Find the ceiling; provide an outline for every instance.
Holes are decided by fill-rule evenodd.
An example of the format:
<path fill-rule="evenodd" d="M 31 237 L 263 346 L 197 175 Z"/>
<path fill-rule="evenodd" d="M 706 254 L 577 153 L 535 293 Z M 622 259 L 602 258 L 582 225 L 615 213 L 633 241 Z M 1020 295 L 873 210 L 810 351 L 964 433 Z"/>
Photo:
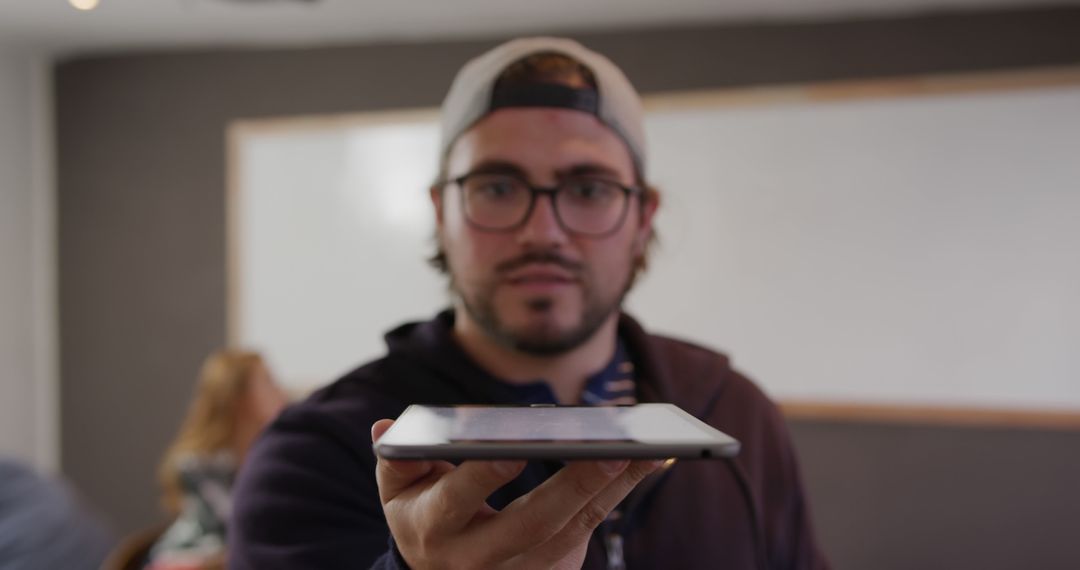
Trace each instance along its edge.
<path fill-rule="evenodd" d="M 412 40 L 474 36 L 499 36 L 513 33 L 651 26 L 729 20 L 821 19 L 908 14 L 939 10 L 959 10 L 1035 6 L 1054 0 L 545 0 L 541 1 L 491 0 L 102 0 L 98 9 L 84 13 L 74 9 L 64 0 L 0 0 L 0 45 L 28 46 L 56 52 L 72 52 L 184 46 L 282 45 L 372 42 L 383 40 Z M 1080 4 L 1080 0 L 1056 0 L 1055 4 Z"/>

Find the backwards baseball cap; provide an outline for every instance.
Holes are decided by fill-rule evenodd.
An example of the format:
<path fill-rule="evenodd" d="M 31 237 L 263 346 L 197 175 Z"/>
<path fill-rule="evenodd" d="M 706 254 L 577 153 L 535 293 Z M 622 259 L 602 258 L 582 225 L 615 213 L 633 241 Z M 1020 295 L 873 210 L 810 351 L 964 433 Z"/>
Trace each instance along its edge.
<path fill-rule="evenodd" d="M 502 44 L 468 62 L 457 74 L 443 103 L 440 150 L 444 158 L 455 140 L 478 121 L 496 109 L 511 107 L 544 107 L 567 108 L 592 114 L 617 134 L 626 143 L 639 175 L 644 177 L 645 143 L 642 106 L 639 95 L 622 71 L 605 56 L 590 50 L 573 40 L 551 37 L 534 37 L 513 40 Z M 496 91 L 496 83 L 507 67 L 528 57 L 539 53 L 554 53 L 564 55 L 586 67 L 594 76 L 596 87 L 578 88 L 552 82 L 537 82 Z"/>

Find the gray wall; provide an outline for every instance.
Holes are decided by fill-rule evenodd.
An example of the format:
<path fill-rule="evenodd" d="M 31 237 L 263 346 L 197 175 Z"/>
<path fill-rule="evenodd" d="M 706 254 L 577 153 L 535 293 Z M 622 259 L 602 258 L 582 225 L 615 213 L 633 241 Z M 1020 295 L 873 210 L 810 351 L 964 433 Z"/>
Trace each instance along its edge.
<path fill-rule="evenodd" d="M 153 474 L 160 453 L 178 425 L 201 357 L 225 341 L 225 125 L 232 119 L 437 105 L 458 65 L 495 41 L 276 50 L 226 50 L 85 57 L 60 63 L 56 69 L 61 340 L 62 466 L 67 475 L 126 532 L 159 518 Z M 1078 522 L 1073 482 L 1079 478 L 1076 464 L 1061 465 L 1059 457 L 1079 444 L 1076 434 L 1026 431 L 1018 441 L 1012 432 L 891 429 L 873 425 L 801 423 L 794 425 L 826 546 L 840 568 L 951 567 L 943 552 L 972 544 L 1016 546 L 1003 539 L 1023 526 L 1010 526 L 1013 512 L 984 506 L 1002 494 L 992 477 L 971 476 L 970 498 L 950 517 L 939 511 L 953 502 L 954 476 L 999 463 L 1010 470 L 1001 480 L 1014 483 L 1030 473 L 1041 473 L 1041 487 L 1071 493 L 1071 504 L 1044 494 L 1022 495 L 1033 513 L 1056 508 L 1041 539 L 1060 563 L 1068 545 L 1052 531 L 1057 520 Z M 1038 10 L 815 24 L 710 26 L 576 35 L 620 63 L 642 92 L 1080 63 L 1080 9 Z M 968 528 L 977 513 L 993 513 L 991 528 L 970 542 L 946 540 L 953 528 Z M 916 493 L 902 467 L 923 463 L 923 442 L 935 445 Z M 1026 464 L 1010 465 L 1005 460 L 1025 450 L 1029 442 L 1046 452 Z M 939 446 L 949 433 L 964 454 L 956 456 Z M 1011 559 L 989 554 L 983 569 Z M 899 440 L 898 454 L 881 453 Z M 853 479 L 864 495 L 849 494 Z M 1006 454 L 997 443 L 1004 439 L 1011 443 Z"/>
<path fill-rule="evenodd" d="M 924 426 L 803 421 L 791 423 L 821 542 L 837 569 L 909 570 L 952 569 L 1006 570 L 1011 569 L 1074 570 L 1080 567 L 1080 431 Z"/>

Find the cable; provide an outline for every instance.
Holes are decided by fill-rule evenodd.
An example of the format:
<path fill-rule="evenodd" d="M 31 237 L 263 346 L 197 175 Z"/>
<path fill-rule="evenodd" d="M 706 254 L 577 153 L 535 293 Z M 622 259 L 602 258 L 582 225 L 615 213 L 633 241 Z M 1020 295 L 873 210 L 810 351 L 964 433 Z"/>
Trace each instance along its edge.
<path fill-rule="evenodd" d="M 760 524 L 760 516 L 752 492 L 747 475 L 741 466 L 732 458 L 725 458 L 725 462 L 729 465 L 735 477 L 749 512 L 755 546 L 757 566 L 758 570 L 768 570 L 768 559 L 763 530 Z"/>

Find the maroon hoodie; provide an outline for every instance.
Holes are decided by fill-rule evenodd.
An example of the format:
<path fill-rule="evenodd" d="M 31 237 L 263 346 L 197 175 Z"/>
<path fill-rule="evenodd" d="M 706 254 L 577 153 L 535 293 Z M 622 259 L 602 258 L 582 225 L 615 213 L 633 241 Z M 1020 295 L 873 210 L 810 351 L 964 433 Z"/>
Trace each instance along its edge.
<path fill-rule="evenodd" d="M 229 567 L 234 570 L 401 568 L 406 566 L 390 539 L 375 480 L 369 427 L 378 419 L 396 417 L 410 404 L 515 404 L 513 390 L 477 366 L 452 339 L 453 314 L 445 311 L 432 321 L 401 326 L 387 335 L 388 355 L 358 369 L 285 411 L 253 447 L 235 489 L 233 519 L 229 531 Z M 733 370 L 724 356 L 689 343 L 647 334 L 632 318 L 622 315 L 618 332 L 634 363 L 639 402 L 671 402 L 741 441 L 742 449 L 735 461 L 681 461 L 652 475 L 620 506 L 621 516 L 602 525 L 593 536 L 583 567 L 589 569 L 617 568 L 620 553 L 628 569 L 694 568 L 711 569 L 821 569 L 829 567 L 816 544 L 794 453 L 783 419 L 774 404 L 751 382 Z M 516 480 L 499 491 L 488 501 L 498 509 L 536 486 L 560 467 L 550 462 L 532 462 Z"/>

